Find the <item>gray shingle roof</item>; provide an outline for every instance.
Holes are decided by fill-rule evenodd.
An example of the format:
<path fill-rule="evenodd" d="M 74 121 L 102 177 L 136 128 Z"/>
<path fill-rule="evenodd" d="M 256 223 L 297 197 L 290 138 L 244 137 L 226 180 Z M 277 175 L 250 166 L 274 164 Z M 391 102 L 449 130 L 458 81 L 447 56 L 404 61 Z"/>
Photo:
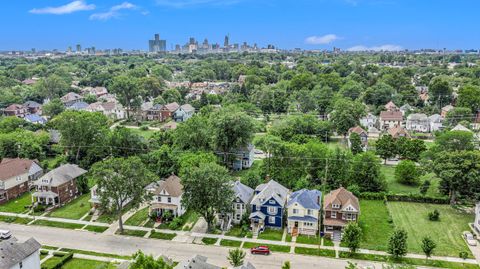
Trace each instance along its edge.
<path fill-rule="evenodd" d="M 70 181 L 73 179 L 78 177 L 86 173 L 87 171 L 73 164 L 65 164 L 49 172 L 41 177 L 41 178 L 34 182 L 35 185 L 41 185 L 58 186 Z M 43 180 L 48 180 L 49 183 L 44 183 Z"/>
<path fill-rule="evenodd" d="M 10 268 L 22 261 L 37 251 L 41 248 L 41 244 L 34 239 L 31 238 L 26 241 L 22 243 L 19 243 L 14 239 L 7 240 L 0 243 L 0 268 Z"/>
<path fill-rule="evenodd" d="M 316 190 L 309 190 L 303 189 L 293 193 L 290 197 L 288 202 L 287 207 L 289 207 L 293 204 L 297 203 L 299 204 L 306 209 L 310 209 L 317 210 L 321 209 L 320 203 L 322 194 L 320 191 Z"/>
<path fill-rule="evenodd" d="M 254 190 L 260 192 L 254 196 L 252 200 L 251 204 L 261 205 L 267 200 L 271 198 L 274 198 L 280 205 L 284 206 L 289 192 L 289 190 L 277 182 L 273 180 L 271 180 L 267 183 L 263 184 L 261 184 Z"/>
<path fill-rule="evenodd" d="M 252 198 L 254 191 L 253 189 L 243 184 L 239 181 L 236 181 L 233 186 L 233 189 L 236 197 L 240 198 L 240 199 L 244 204 L 248 204 Z"/>
<path fill-rule="evenodd" d="M 220 269 L 222 268 L 208 263 L 207 262 L 207 257 L 201 256 L 202 255 L 197 255 L 192 258 L 186 261 L 180 263 L 176 266 L 173 268 L 178 269 Z"/>

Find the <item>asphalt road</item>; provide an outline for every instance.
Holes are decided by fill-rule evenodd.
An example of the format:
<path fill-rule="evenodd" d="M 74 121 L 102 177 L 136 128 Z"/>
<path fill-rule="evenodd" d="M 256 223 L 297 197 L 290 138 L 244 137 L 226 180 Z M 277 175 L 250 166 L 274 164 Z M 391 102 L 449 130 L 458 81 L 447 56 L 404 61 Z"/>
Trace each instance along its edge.
<path fill-rule="evenodd" d="M 169 241 L 112 235 L 95 234 L 90 232 L 39 226 L 30 226 L 0 223 L 0 229 L 6 229 L 11 231 L 15 237 L 22 241 L 27 239 L 33 237 L 42 244 L 46 245 L 108 253 L 113 253 L 123 255 L 130 255 L 140 249 L 144 252 L 155 256 L 164 255 L 176 261 L 181 261 L 190 258 L 196 254 L 198 254 L 208 257 L 209 262 L 218 266 L 226 267 L 229 266 L 227 259 L 228 249 L 224 247 L 209 246 L 181 243 Z M 285 261 L 291 261 L 292 268 L 313 269 L 344 269 L 347 264 L 344 260 L 326 258 L 283 253 L 273 253 L 269 256 L 260 256 L 252 255 L 248 253 L 245 260 L 250 262 L 258 269 L 279 269 Z M 358 262 L 359 265 L 374 265 L 369 262 Z M 382 268 L 380 264 L 375 264 L 375 268 Z"/>

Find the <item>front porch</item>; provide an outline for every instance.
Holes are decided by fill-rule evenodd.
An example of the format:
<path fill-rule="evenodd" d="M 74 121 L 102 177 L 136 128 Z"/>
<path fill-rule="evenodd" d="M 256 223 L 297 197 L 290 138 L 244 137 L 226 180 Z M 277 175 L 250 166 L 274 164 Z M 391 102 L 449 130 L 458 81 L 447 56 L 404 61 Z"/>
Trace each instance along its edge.
<path fill-rule="evenodd" d="M 265 227 L 265 219 L 266 215 L 261 212 L 257 211 L 250 214 L 249 218 L 251 222 L 250 225 L 251 230 L 253 234 L 254 238 L 256 238 L 260 232 L 264 231 Z"/>
<path fill-rule="evenodd" d="M 152 204 L 149 208 L 149 216 L 156 216 L 158 220 L 160 220 L 164 217 L 170 215 L 171 217 L 172 218 L 179 217 L 178 206 L 170 204 L 154 203 L 156 204 Z"/>
<path fill-rule="evenodd" d="M 38 204 L 48 206 L 54 206 L 59 205 L 59 199 L 58 194 L 51 191 L 38 191 L 32 194 L 32 204 Z"/>

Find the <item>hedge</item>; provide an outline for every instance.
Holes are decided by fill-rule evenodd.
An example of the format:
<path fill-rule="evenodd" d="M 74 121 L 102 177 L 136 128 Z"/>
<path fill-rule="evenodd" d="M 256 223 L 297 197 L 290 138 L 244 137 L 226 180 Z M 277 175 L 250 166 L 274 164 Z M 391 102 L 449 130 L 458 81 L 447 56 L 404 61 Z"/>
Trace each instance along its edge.
<path fill-rule="evenodd" d="M 41 265 L 41 269 L 59 269 L 67 262 L 73 258 L 73 253 L 62 253 L 56 252 L 52 254 L 54 255 L 52 256 L 62 257 L 58 262 L 58 263 L 48 266 L 44 265 Z"/>
<path fill-rule="evenodd" d="M 397 194 L 382 192 L 375 193 L 371 192 L 364 192 L 360 194 L 360 198 L 370 200 L 383 200 L 392 201 L 415 202 L 423 203 L 442 204 L 449 204 L 451 200 L 447 197 L 438 197 L 426 196 L 419 194 Z"/>

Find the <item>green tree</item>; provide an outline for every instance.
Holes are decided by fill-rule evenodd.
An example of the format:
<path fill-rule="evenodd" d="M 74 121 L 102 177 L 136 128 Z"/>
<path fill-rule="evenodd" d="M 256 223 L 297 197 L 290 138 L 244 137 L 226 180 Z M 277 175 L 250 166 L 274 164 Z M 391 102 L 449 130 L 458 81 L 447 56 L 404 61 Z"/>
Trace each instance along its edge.
<path fill-rule="evenodd" d="M 452 97 L 452 93 L 453 91 L 447 79 L 443 77 L 435 77 L 431 82 L 429 86 L 429 96 L 432 102 L 436 104 L 438 106 L 436 107 L 441 107 L 451 103 Z"/>
<path fill-rule="evenodd" d="M 283 265 L 282 264 L 282 269 L 291 269 L 291 266 L 290 261 L 285 261 Z"/>
<path fill-rule="evenodd" d="M 172 148 L 167 145 L 163 145 L 158 149 L 150 152 L 142 156 L 142 159 L 149 169 L 152 172 L 160 178 L 166 177 L 174 173 L 178 173 L 178 168 L 176 155 L 173 151 Z"/>
<path fill-rule="evenodd" d="M 138 155 L 143 153 L 147 150 L 143 137 L 134 132 L 130 129 L 123 127 L 117 127 L 109 133 L 108 140 L 108 144 L 110 148 L 110 155 L 117 157 L 126 157 L 134 155 Z"/>
<path fill-rule="evenodd" d="M 42 97 L 52 99 L 61 97 L 63 95 L 69 91 L 70 87 L 64 79 L 63 78 L 57 75 L 53 74 L 46 78 L 42 79 L 38 82 L 34 86 L 38 92 Z"/>
<path fill-rule="evenodd" d="M 359 125 L 361 117 L 365 115 L 366 111 L 365 109 L 365 105 L 357 101 L 352 101 L 348 99 L 340 98 L 334 102 L 333 111 L 331 114 L 331 119 L 338 133 L 346 136 L 346 135 L 351 127 Z"/>
<path fill-rule="evenodd" d="M 406 231 L 402 229 L 396 229 L 390 237 L 388 242 L 387 251 L 394 259 L 398 259 L 406 255 L 407 253 L 407 241 L 408 235 Z"/>
<path fill-rule="evenodd" d="M 139 98 L 142 94 L 141 86 L 140 88 L 139 84 L 138 79 L 124 75 L 119 75 L 121 76 L 114 77 L 109 89 L 114 93 L 116 93 L 118 97 L 120 102 L 126 109 L 127 114 L 127 118 L 130 119 L 130 111 L 134 108 L 138 108 L 140 104 Z"/>
<path fill-rule="evenodd" d="M 238 248 L 234 249 L 229 250 L 229 254 L 227 258 L 232 266 L 237 267 L 242 266 L 244 262 L 244 259 L 246 255 L 246 253 L 242 250 Z"/>
<path fill-rule="evenodd" d="M 54 99 L 53 99 L 42 107 L 42 114 L 48 116 L 52 118 L 61 113 L 66 109 L 60 99 L 56 98 Z"/>
<path fill-rule="evenodd" d="M 431 238 L 427 236 L 422 239 L 422 244 L 421 246 L 423 251 L 426 256 L 427 260 L 430 256 L 431 257 L 432 254 L 437 245 L 436 244 Z"/>
<path fill-rule="evenodd" d="M 89 104 L 97 102 L 97 96 L 93 94 L 89 94 L 85 96 L 84 97 L 83 101 Z"/>
<path fill-rule="evenodd" d="M 28 124 L 24 119 L 13 116 L 7 116 L 9 117 L 0 118 L 0 133 L 10 133 L 16 131 L 20 131 L 24 129 Z"/>
<path fill-rule="evenodd" d="M 391 135 L 387 134 L 383 135 L 376 141 L 375 146 L 376 154 L 380 156 L 385 162 L 386 164 L 387 159 L 394 157 L 396 154 L 396 148 L 395 141 Z"/>
<path fill-rule="evenodd" d="M 418 172 L 416 164 L 412 161 L 408 160 L 404 160 L 399 163 L 395 168 L 395 178 L 397 182 L 408 185 L 414 185 L 418 184 L 419 180 L 419 172 Z"/>
<path fill-rule="evenodd" d="M 184 193 L 182 197 L 182 202 L 185 206 L 185 207 L 198 213 L 203 216 L 208 226 L 208 230 L 211 231 L 213 227 L 216 212 L 229 212 L 231 209 L 231 203 L 233 200 L 233 193 L 231 186 L 230 176 L 225 168 L 214 163 L 207 163 L 196 167 L 186 168 L 183 176 L 182 174 L 182 182 L 184 189 Z"/>
<path fill-rule="evenodd" d="M 159 96 L 162 92 L 164 86 L 162 81 L 155 77 L 144 77 L 139 80 L 140 85 L 143 89 L 142 91 L 146 97 L 155 97 Z"/>
<path fill-rule="evenodd" d="M 122 221 L 123 210 L 127 203 L 132 207 L 136 208 L 149 199 L 150 195 L 145 191 L 144 187 L 153 181 L 155 177 L 151 174 L 142 162 L 139 157 L 131 157 L 127 158 L 110 158 L 103 161 L 99 162 L 92 166 L 91 172 L 91 176 L 98 186 L 97 193 L 100 198 L 100 202 L 102 207 L 113 213 L 117 216 L 119 225 L 119 231 L 123 233 L 123 219 Z"/>
<path fill-rule="evenodd" d="M 133 260 L 130 264 L 128 268 L 129 269 L 173 269 L 173 266 L 169 264 L 160 257 L 156 259 L 151 255 L 146 255 L 141 251 L 139 250 L 138 252 L 133 255 Z"/>
<path fill-rule="evenodd" d="M 208 117 L 200 115 L 195 115 L 187 121 L 183 123 L 178 126 L 174 133 L 174 142 L 175 146 L 182 150 L 204 150 L 208 151 L 213 149 L 213 138 L 214 134 L 211 130 L 212 125 Z"/>
<path fill-rule="evenodd" d="M 162 93 L 162 97 L 165 101 L 167 103 L 171 103 L 175 102 L 179 103 L 182 101 L 182 97 L 180 92 L 176 89 L 167 89 Z"/>
<path fill-rule="evenodd" d="M 435 145 L 433 149 L 431 149 L 435 152 L 446 151 L 455 151 L 474 150 L 474 137 L 472 132 L 464 131 L 449 131 L 437 136 L 435 141 Z"/>
<path fill-rule="evenodd" d="M 350 145 L 351 152 L 355 155 L 363 152 L 362 144 L 360 135 L 358 133 L 352 132 L 349 137 Z"/>
<path fill-rule="evenodd" d="M 351 253 L 355 253 L 359 247 L 361 242 L 362 230 L 356 222 L 349 222 L 345 228 L 344 229 L 342 237 L 342 241 L 345 245 L 345 246 L 349 248 Z"/>
<path fill-rule="evenodd" d="M 445 121 L 445 125 L 452 127 L 453 127 L 460 123 L 465 121 L 469 123 L 472 122 L 475 117 L 470 108 L 466 107 L 455 107 L 447 113 Z"/>
<path fill-rule="evenodd" d="M 380 170 L 380 165 L 379 160 L 373 153 L 369 152 L 358 154 L 353 158 L 351 167 L 350 168 L 350 181 L 354 184 L 359 185 L 361 192 L 377 192 L 382 191 L 386 189 L 386 182 L 384 177 Z"/>
<path fill-rule="evenodd" d="M 465 107 L 470 109 L 471 113 L 474 113 L 480 109 L 480 86 L 474 85 L 465 85 L 460 88 L 458 92 L 457 105 L 459 107 Z"/>

